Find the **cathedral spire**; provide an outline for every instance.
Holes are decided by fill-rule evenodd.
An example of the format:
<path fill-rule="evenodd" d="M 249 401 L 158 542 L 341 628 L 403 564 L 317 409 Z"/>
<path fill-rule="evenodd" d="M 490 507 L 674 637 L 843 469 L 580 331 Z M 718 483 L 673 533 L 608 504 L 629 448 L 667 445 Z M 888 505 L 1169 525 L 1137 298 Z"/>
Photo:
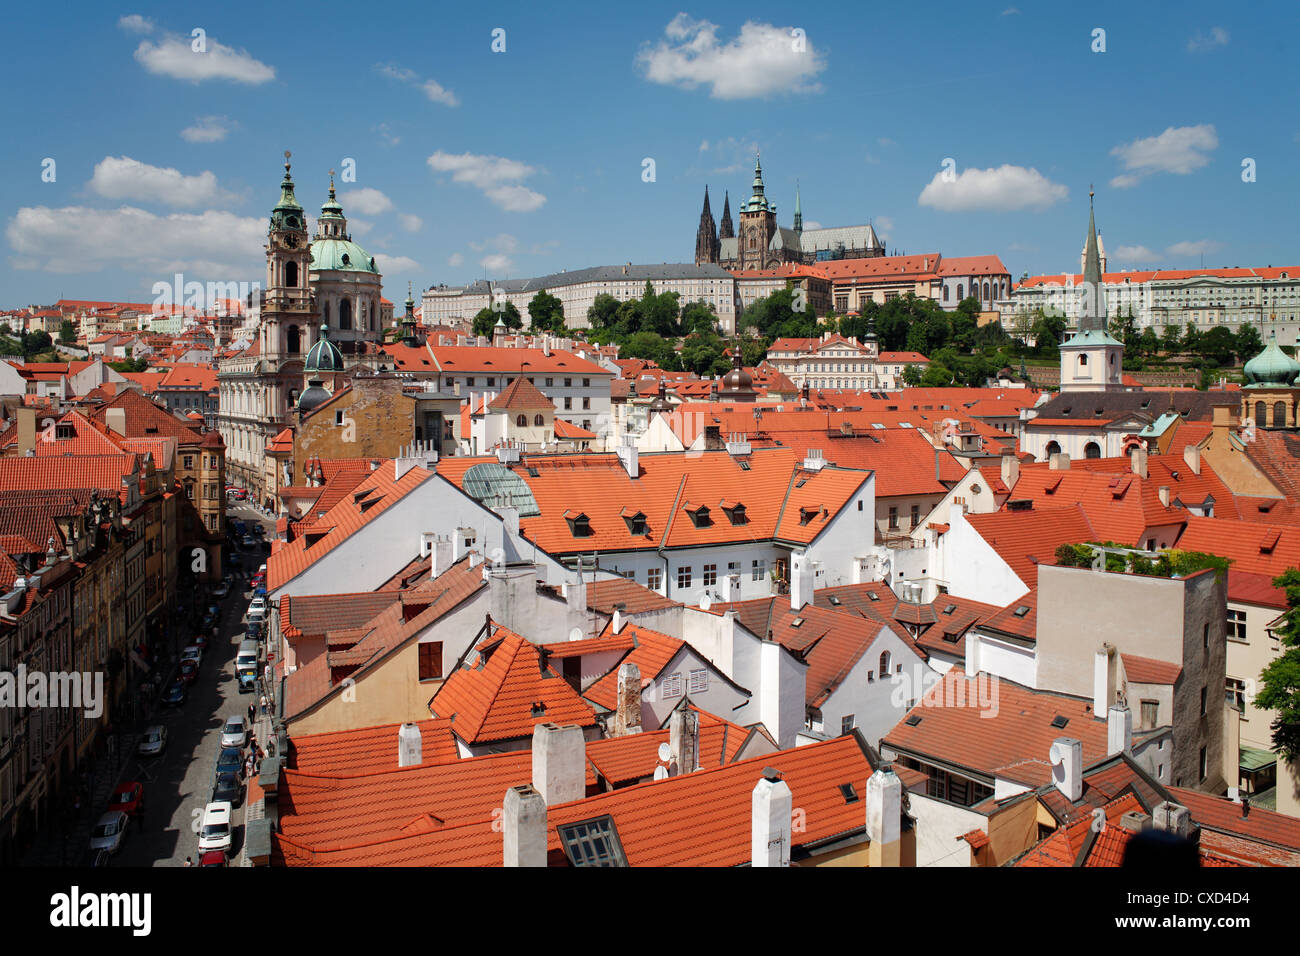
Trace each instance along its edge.
<path fill-rule="evenodd" d="M 798 181 L 796 183 L 796 195 L 793 226 L 795 232 L 801 234 L 803 230 L 803 226 L 801 208 L 801 200 Z"/>
<path fill-rule="evenodd" d="M 1090 186 L 1090 207 L 1088 231 L 1086 238 L 1084 270 L 1083 275 L 1084 293 L 1086 297 L 1085 310 L 1080 319 L 1080 331 L 1094 329 L 1105 332 L 1105 312 L 1102 303 L 1102 277 L 1098 250 L 1093 203 L 1094 193 Z"/>
<path fill-rule="evenodd" d="M 734 228 L 729 205 L 729 191 L 724 191 L 724 206 L 719 231 L 719 239 L 734 238 Z"/>
<path fill-rule="evenodd" d="M 706 186 L 705 197 L 697 231 L 695 259 L 696 264 L 717 264 L 719 257 L 719 241 L 715 224 L 710 207 L 707 184 Z"/>

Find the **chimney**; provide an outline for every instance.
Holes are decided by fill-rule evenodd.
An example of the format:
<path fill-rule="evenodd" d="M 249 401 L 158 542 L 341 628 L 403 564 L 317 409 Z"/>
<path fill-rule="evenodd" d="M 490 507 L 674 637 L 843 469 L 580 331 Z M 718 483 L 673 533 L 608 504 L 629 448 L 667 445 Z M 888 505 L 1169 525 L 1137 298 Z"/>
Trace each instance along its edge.
<path fill-rule="evenodd" d="M 36 408 L 24 405 L 17 408 L 18 437 L 17 454 L 21 456 L 33 455 L 36 441 L 36 424 L 37 412 Z"/>
<path fill-rule="evenodd" d="M 433 441 L 427 442 L 413 442 L 410 446 L 399 449 L 399 455 L 394 460 L 395 475 L 394 480 L 399 480 L 413 468 L 420 467 L 430 471 L 436 470 L 438 455 Z"/>
<path fill-rule="evenodd" d="M 741 580 L 739 574 L 727 574 L 721 580 L 721 599 L 725 602 L 737 601 L 742 599 L 741 594 Z"/>
<path fill-rule="evenodd" d="M 1185 838 L 1189 837 L 1191 828 L 1191 821 L 1189 812 L 1186 807 L 1169 801 L 1163 801 L 1155 806 L 1152 811 L 1152 824 L 1154 829 Z"/>
<path fill-rule="evenodd" d="M 1162 506 L 1168 508 L 1170 503 L 1170 489 L 1168 485 L 1163 485 L 1158 488 L 1158 495 Z"/>
<path fill-rule="evenodd" d="M 938 448 L 934 448 L 934 455 L 935 477 L 936 482 L 942 483 L 942 478 L 941 459 L 942 449 Z"/>
<path fill-rule="evenodd" d="M 639 476 L 639 452 L 631 435 L 624 435 L 616 449 L 617 456 L 629 478 L 636 480 Z"/>
<path fill-rule="evenodd" d="M 455 530 L 451 558 L 452 562 L 458 562 L 466 556 L 475 537 L 474 529 L 461 527 Z"/>
<path fill-rule="evenodd" d="M 1107 712 L 1110 705 L 1117 699 L 1118 681 L 1118 663 L 1114 645 L 1104 642 L 1094 655 L 1094 691 L 1093 712 L 1098 715 Z"/>
<path fill-rule="evenodd" d="M 1212 411 L 1212 427 L 1214 432 L 1220 432 L 1237 427 L 1239 423 L 1236 404 L 1214 404 Z"/>
<path fill-rule="evenodd" d="M 546 807 L 580 799 L 585 796 L 585 741 L 582 728 L 576 725 L 562 727 L 550 722 L 534 726 L 532 745 L 532 768 L 533 784 L 544 799 Z"/>
<path fill-rule="evenodd" d="M 817 449 L 809 448 L 802 465 L 805 471 L 818 472 L 825 466 L 825 460 L 821 449 Z"/>
<path fill-rule="evenodd" d="M 1020 470 L 1020 462 L 1014 453 L 1003 454 L 1000 460 L 1000 476 L 1003 483 L 1009 489 L 1013 488 L 1018 481 Z"/>
<path fill-rule="evenodd" d="M 422 763 L 422 737 L 418 724 L 408 721 L 400 726 L 398 736 L 398 768 L 418 766 Z"/>
<path fill-rule="evenodd" d="M 812 559 L 805 553 L 793 554 L 790 563 L 790 592 L 791 610 L 796 612 L 814 601 L 814 570 Z"/>
<path fill-rule="evenodd" d="M 632 662 L 626 662 L 620 665 L 617 676 L 617 693 L 616 710 L 613 721 L 613 731 L 610 735 L 615 737 L 642 732 L 641 698 L 641 678 L 638 666 Z"/>
<path fill-rule="evenodd" d="M 670 775 L 678 775 L 693 772 L 699 768 L 699 735 L 698 712 L 681 705 L 672 712 L 669 721 L 671 758 L 670 765 Z"/>
<path fill-rule="evenodd" d="M 893 772 L 891 763 L 882 763 L 866 782 L 866 828 L 870 843 L 868 850 L 868 867 L 898 867 L 901 863 L 901 845 L 900 841 L 902 784 L 900 778 Z"/>
<path fill-rule="evenodd" d="M 617 603 L 614 607 L 614 612 L 611 618 L 610 628 L 612 633 L 619 634 L 627 622 L 624 612 L 625 606 Z"/>
<path fill-rule="evenodd" d="M 512 506 L 504 506 L 498 509 L 498 513 L 502 519 L 503 529 L 506 535 L 512 537 L 518 537 L 519 533 L 519 513 L 518 509 Z"/>
<path fill-rule="evenodd" d="M 1184 447 L 1184 458 L 1185 462 L 1194 475 L 1199 475 L 1201 472 L 1201 450 L 1199 446 L 1190 444 Z"/>
<path fill-rule="evenodd" d="M 126 409 L 119 407 L 108 407 L 105 413 L 105 423 L 109 429 L 121 436 L 126 436 Z"/>
<path fill-rule="evenodd" d="M 530 785 L 520 785 L 509 789 L 505 795 L 502 820 L 504 856 L 503 863 L 504 867 L 544 867 L 547 863 L 547 803 L 537 789 Z"/>
<path fill-rule="evenodd" d="M 789 787 L 780 777 L 780 772 L 768 766 L 752 793 L 751 810 L 751 865 L 755 867 L 786 867 L 790 866 L 793 801 Z"/>
<path fill-rule="evenodd" d="M 587 611 L 586 584 L 582 571 L 578 570 L 576 574 L 576 581 L 567 581 L 562 584 L 563 595 L 570 611 L 584 616 Z"/>
<path fill-rule="evenodd" d="M 1107 755 L 1111 756 L 1121 753 L 1132 754 L 1132 734 L 1133 726 L 1132 713 L 1126 704 L 1117 702 L 1109 708 L 1107 722 L 1107 734 L 1108 738 Z"/>
<path fill-rule="evenodd" d="M 1144 448 L 1136 447 L 1131 450 L 1130 454 L 1131 470 L 1134 475 L 1144 479 L 1148 477 L 1148 470 L 1147 466 L 1148 458 L 1148 451 Z"/>
<path fill-rule="evenodd" d="M 1072 802 L 1078 801 L 1082 794 L 1082 746 L 1079 740 L 1063 737 L 1055 739 L 1050 748 L 1049 757 L 1052 768 L 1053 783 L 1064 796 Z"/>
<path fill-rule="evenodd" d="M 1060 470 L 1069 470 L 1070 466 L 1070 458 L 1068 453 L 1062 452 L 1051 454 L 1050 459 L 1049 470 L 1057 471 Z"/>

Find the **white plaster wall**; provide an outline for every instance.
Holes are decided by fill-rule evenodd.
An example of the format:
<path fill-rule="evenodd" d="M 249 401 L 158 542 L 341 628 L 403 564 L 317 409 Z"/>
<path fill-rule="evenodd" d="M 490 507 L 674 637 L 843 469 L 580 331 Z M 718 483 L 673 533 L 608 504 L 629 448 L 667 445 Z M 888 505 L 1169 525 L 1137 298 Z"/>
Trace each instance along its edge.
<path fill-rule="evenodd" d="M 1003 606 L 1026 594 L 1030 589 L 961 515 L 954 510 L 948 532 L 939 538 L 939 546 L 944 552 L 942 559 L 948 575 L 948 593 L 955 596 Z"/>

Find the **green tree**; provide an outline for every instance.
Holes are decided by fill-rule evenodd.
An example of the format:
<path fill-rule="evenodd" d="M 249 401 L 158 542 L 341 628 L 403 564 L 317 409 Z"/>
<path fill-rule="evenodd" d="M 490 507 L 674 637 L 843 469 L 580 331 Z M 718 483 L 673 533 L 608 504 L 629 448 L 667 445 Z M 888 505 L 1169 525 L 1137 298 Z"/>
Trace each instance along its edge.
<path fill-rule="evenodd" d="M 1235 335 L 1226 326 L 1216 326 L 1201 336 L 1200 349 L 1201 354 L 1218 366 L 1223 366 L 1232 364 L 1237 342 Z"/>
<path fill-rule="evenodd" d="M 1189 323 L 1185 326 L 1182 348 L 1184 352 L 1193 353 L 1200 352 L 1203 334 L 1193 323 Z"/>
<path fill-rule="evenodd" d="M 1263 340 L 1254 325 L 1246 323 L 1240 326 L 1236 334 L 1235 352 L 1240 359 L 1245 361 L 1259 354 L 1264 350 Z"/>
<path fill-rule="evenodd" d="M 1063 315 L 1055 314 L 1049 315 L 1038 309 L 1030 334 L 1035 340 L 1035 351 L 1037 355 L 1044 357 L 1057 355 L 1059 351 L 1059 346 L 1065 331 L 1067 323 Z"/>
<path fill-rule="evenodd" d="M 1159 352 L 1160 342 L 1158 337 L 1153 328 L 1148 326 L 1141 334 L 1138 339 L 1138 349 L 1141 355 L 1154 356 Z"/>
<path fill-rule="evenodd" d="M 620 347 L 620 358 L 638 358 L 651 360 L 662 368 L 672 370 L 680 364 L 672 343 L 656 333 L 648 331 L 638 331 L 627 337 Z"/>
<path fill-rule="evenodd" d="M 563 306 L 560 300 L 543 289 L 536 294 L 530 302 L 528 308 L 532 323 L 532 331 L 562 331 L 565 325 Z"/>
<path fill-rule="evenodd" d="M 1121 315 L 1117 312 L 1116 316 L 1109 323 L 1109 333 L 1124 344 L 1126 351 L 1135 355 L 1140 352 L 1139 337 L 1135 318 L 1130 307 L 1126 314 Z"/>
<path fill-rule="evenodd" d="M 1273 629 L 1273 633 L 1280 639 L 1283 650 L 1260 674 L 1261 689 L 1255 696 L 1255 705 L 1261 708 L 1278 712 L 1271 726 L 1274 748 L 1289 761 L 1300 760 L 1300 570 L 1290 568 L 1273 580 L 1274 586 L 1285 590 L 1287 605 L 1283 624 Z"/>
<path fill-rule="evenodd" d="M 592 329 L 609 329 L 615 324 L 620 303 L 615 297 L 607 293 L 598 293 L 587 313 L 588 323 Z"/>
<path fill-rule="evenodd" d="M 499 312 L 487 307 L 480 310 L 475 316 L 472 322 L 472 333 L 477 336 L 492 336 L 498 317 L 502 320 L 508 329 L 517 330 L 522 328 L 522 317 L 516 306 L 511 302 L 497 303 L 504 306 Z"/>
<path fill-rule="evenodd" d="M 65 319 L 61 324 L 59 336 L 60 342 L 65 345 L 72 345 L 76 340 L 76 328 L 71 320 Z"/>
<path fill-rule="evenodd" d="M 904 368 L 902 377 L 904 385 L 908 387 L 917 387 L 922 384 L 923 374 L 918 365 L 909 364 Z"/>
<path fill-rule="evenodd" d="M 682 309 L 680 322 L 682 333 L 688 335 L 698 332 L 717 332 L 718 317 L 712 304 L 699 300 L 688 304 Z"/>
<path fill-rule="evenodd" d="M 723 354 L 726 347 L 722 339 L 715 332 L 694 332 L 683 340 L 680 355 L 680 359 L 684 370 L 693 372 L 702 376 L 710 376 L 723 373 L 729 368 L 731 363 Z"/>
<path fill-rule="evenodd" d="M 1176 323 L 1165 325 L 1161 339 L 1161 345 L 1163 350 L 1167 355 L 1171 355 L 1175 354 L 1181 350 L 1183 338 L 1183 333 L 1182 326 Z"/>
<path fill-rule="evenodd" d="M 33 356 L 49 350 L 52 346 L 52 340 L 49 334 L 43 330 L 38 330 L 23 333 L 21 341 L 24 357 L 29 359 Z"/>

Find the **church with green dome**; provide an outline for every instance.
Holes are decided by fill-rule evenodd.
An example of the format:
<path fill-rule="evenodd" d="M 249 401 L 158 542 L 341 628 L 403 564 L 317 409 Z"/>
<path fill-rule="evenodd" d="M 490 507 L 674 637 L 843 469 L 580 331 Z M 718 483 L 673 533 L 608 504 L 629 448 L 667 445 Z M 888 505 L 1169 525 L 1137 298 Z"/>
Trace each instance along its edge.
<path fill-rule="evenodd" d="M 1256 428 L 1275 429 L 1295 429 L 1298 424 L 1297 410 L 1300 403 L 1300 363 L 1288 356 L 1277 343 L 1275 332 L 1270 332 L 1268 343 L 1262 352 L 1245 363 L 1243 370 L 1247 383 L 1242 390 L 1241 418 L 1243 422 L 1250 421 Z"/>

